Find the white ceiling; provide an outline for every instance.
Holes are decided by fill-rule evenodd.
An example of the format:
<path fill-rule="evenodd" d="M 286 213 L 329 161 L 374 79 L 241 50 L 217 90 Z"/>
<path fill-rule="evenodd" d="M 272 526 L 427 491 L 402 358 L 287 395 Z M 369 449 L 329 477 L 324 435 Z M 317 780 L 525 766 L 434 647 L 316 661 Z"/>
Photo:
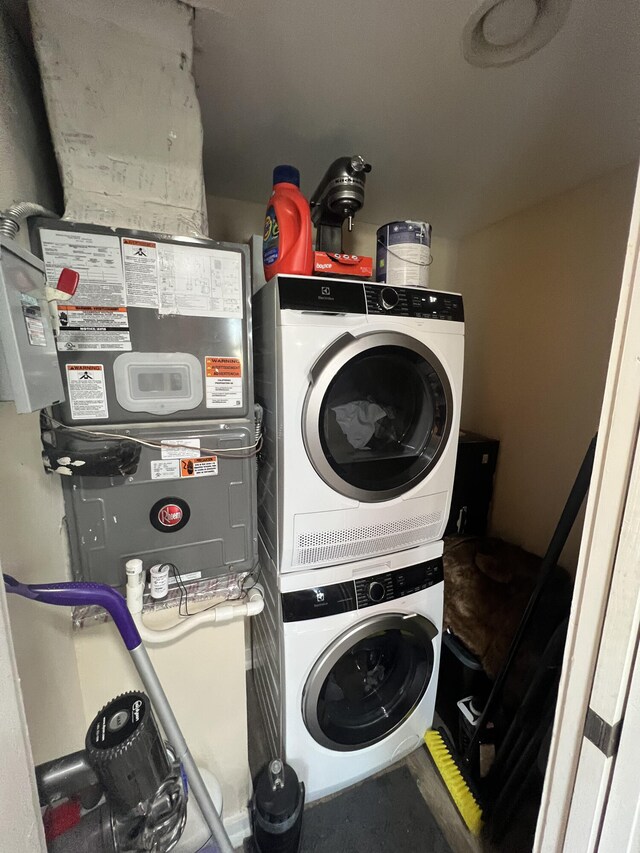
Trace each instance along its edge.
<path fill-rule="evenodd" d="M 472 68 L 462 58 L 461 37 L 464 24 L 480 0 L 206 0 L 214 9 L 197 9 L 195 27 L 196 48 L 195 73 L 203 117 L 206 185 L 210 194 L 266 203 L 274 164 L 289 162 L 301 168 L 303 190 L 309 197 L 333 158 L 360 152 L 373 164 L 361 219 L 379 223 L 398 218 L 428 219 L 438 235 L 458 237 L 636 158 L 640 149 L 640 2 L 636 0 L 574 0 L 562 31 L 536 55 L 509 68 Z"/>

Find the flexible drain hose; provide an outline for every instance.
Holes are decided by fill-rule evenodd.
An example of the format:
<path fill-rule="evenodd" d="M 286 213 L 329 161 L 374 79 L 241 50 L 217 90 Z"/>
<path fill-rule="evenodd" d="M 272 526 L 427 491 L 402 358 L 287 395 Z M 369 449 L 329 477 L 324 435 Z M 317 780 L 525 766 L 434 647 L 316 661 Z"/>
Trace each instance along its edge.
<path fill-rule="evenodd" d="M 59 218 L 57 214 L 38 204 L 30 202 L 20 202 L 11 206 L 6 210 L 0 214 L 0 235 L 7 237 L 11 239 L 15 239 L 20 229 L 21 224 L 28 218 L 34 216 L 40 216 L 54 218 Z"/>

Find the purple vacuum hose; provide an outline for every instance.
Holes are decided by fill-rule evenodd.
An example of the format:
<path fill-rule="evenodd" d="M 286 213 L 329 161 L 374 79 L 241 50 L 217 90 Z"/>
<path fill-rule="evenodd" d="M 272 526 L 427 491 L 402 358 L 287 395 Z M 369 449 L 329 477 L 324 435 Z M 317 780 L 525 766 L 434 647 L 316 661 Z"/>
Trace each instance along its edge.
<path fill-rule="evenodd" d="M 6 592 L 17 594 L 28 599 L 44 603 L 65 606 L 81 606 L 96 605 L 105 609 L 111 616 L 129 652 L 142 644 L 141 638 L 123 596 L 111 587 L 96 583 L 69 582 L 44 584 L 24 584 L 7 574 L 3 574 Z"/>

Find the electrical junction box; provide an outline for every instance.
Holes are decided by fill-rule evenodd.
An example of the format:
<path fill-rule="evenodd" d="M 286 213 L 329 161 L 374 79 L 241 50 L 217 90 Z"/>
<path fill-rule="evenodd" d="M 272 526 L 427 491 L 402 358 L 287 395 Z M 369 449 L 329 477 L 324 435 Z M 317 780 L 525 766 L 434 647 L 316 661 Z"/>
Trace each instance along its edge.
<path fill-rule="evenodd" d="M 45 291 L 44 266 L 38 258 L 18 246 L 13 240 L 0 236 L 0 400 L 14 400 L 18 413 L 28 413 L 64 400 L 64 391 L 58 367 L 56 349 Z"/>

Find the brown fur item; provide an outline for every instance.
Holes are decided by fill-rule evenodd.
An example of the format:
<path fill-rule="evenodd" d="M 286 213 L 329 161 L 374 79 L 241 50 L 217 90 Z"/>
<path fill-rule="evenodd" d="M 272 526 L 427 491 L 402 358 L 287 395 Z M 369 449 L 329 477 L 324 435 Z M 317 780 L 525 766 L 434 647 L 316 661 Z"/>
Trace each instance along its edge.
<path fill-rule="evenodd" d="M 511 642 L 536 583 L 541 562 L 540 558 L 512 544 L 496 538 L 463 537 L 446 537 L 444 551 L 444 628 L 449 628 L 479 660 L 488 676 L 495 679 L 507 655 Z M 530 638 L 526 638 L 517 668 L 523 677 L 527 668 L 539 656 L 546 642 L 568 607 L 571 595 L 571 582 L 565 571 L 558 568 L 549 580 L 531 623 Z"/>

